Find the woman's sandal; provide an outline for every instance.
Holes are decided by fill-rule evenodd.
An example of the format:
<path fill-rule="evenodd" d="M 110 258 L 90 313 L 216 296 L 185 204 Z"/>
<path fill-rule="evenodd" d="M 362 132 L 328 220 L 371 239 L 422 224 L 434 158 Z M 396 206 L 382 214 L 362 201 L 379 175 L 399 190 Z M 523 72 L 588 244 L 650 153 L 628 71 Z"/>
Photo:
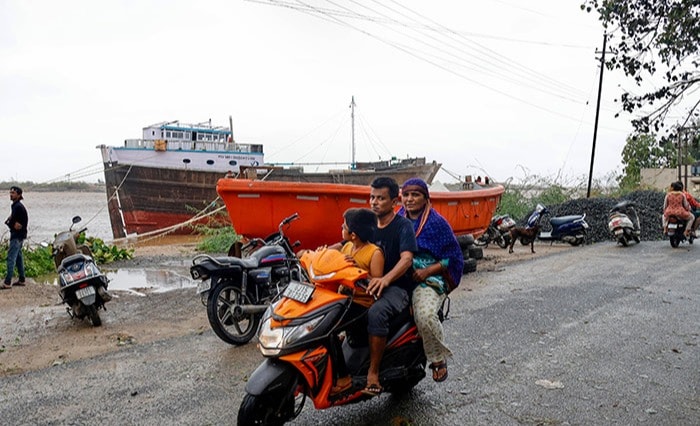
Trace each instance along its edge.
<path fill-rule="evenodd" d="M 373 396 L 379 396 L 383 391 L 383 387 L 378 384 L 375 383 L 371 384 L 367 384 L 367 385 L 361 392 L 366 395 Z"/>
<path fill-rule="evenodd" d="M 445 381 L 448 376 L 447 365 L 445 361 L 443 361 L 436 363 L 431 363 L 429 366 L 432 371 L 433 375 L 433 380 L 436 382 L 441 382 Z M 443 374 L 439 374 L 442 370 Z"/>

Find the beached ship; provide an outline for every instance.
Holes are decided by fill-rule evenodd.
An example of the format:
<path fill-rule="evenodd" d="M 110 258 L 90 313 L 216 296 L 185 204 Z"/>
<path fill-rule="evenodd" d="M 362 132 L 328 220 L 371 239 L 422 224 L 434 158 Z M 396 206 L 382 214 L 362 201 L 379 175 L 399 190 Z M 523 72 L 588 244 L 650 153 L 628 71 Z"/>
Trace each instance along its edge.
<path fill-rule="evenodd" d="M 122 238 L 130 234 L 141 234 L 173 227 L 186 222 L 217 200 L 216 183 L 223 177 L 244 177 L 268 181 L 306 182 L 367 185 L 377 176 L 390 176 L 400 182 L 416 175 L 431 183 L 441 165 L 421 158 L 370 162 L 352 162 L 349 168 L 311 173 L 304 171 L 302 167 L 283 167 L 265 163 L 263 145 L 239 143 L 234 140 L 231 127 L 212 126 L 211 122 L 195 124 L 187 124 L 174 121 L 154 124 L 143 128 L 142 139 L 126 139 L 121 146 L 99 145 L 103 161 L 110 220 L 114 238 Z M 191 228 L 181 227 L 171 231 L 177 233 L 190 233 Z"/>
<path fill-rule="evenodd" d="M 299 240 L 301 248 L 311 249 L 340 241 L 344 210 L 354 207 L 369 207 L 370 187 L 365 185 L 345 185 L 322 183 L 283 182 L 237 179 L 220 179 L 215 187 L 223 200 L 234 228 L 238 234 L 250 237 L 264 237 L 275 232 L 281 220 L 294 213 L 299 213 L 300 219 L 293 222 L 285 232 L 292 242 Z M 476 189 L 452 191 L 430 191 L 430 200 L 432 205 L 451 225 L 456 235 L 472 234 L 478 237 L 488 226 L 504 191 L 500 184 Z"/>

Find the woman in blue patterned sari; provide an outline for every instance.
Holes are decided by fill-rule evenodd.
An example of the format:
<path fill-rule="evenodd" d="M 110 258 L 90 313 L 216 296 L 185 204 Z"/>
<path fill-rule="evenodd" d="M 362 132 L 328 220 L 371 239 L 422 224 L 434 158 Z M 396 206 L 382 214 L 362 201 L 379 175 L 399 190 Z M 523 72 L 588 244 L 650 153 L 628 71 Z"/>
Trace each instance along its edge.
<path fill-rule="evenodd" d="M 424 349 L 433 374 L 433 380 L 440 383 L 448 377 L 446 359 L 453 354 L 445 343 L 443 327 L 438 317 L 438 312 L 448 293 L 459 285 L 463 269 L 463 254 L 450 225 L 440 214 L 431 207 L 428 186 L 421 178 L 411 178 L 402 185 L 402 206 L 398 213 L 405 216 L 413 222 L 419 252 L 414 254 L 413 265 L 414 270 L 413 277 L 418 284 L 412 295 L 413 312 L 415 321 L 423 340 Z"/>

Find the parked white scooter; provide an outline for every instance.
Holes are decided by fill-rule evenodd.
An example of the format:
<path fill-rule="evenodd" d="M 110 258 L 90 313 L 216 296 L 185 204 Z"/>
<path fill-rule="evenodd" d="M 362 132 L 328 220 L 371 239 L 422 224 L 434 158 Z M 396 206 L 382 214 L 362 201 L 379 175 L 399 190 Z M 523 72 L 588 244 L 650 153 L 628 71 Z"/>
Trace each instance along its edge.
<path fill-rule="evenodd" d="M 62 301 L 68 305 L 67 311 L 72 318 L 83 319 L 88 316 L 93 326 L 101 326 L 101 321 L 98 310 L 104 308 L 104 304 L 113 298 L 107 291 L 108 279 L 99 269 L 95 263 L 90 250 L 85 244 L 77 244 L 79 237 L 88 228 L 83 228 L 79 230 L 72 230 L 73 226 L 81 221 L 80 215 L 72 218 L 73 225 L 66 231 L 61 232 L 56 235 L 52 245 L 52 253 L 59 277 L 60 293 Z"/>
<path fill-rule="evenodd" d="M 616 241 L 626 247 L 632 239 L 639 244 L 641 232 L 639 217 L 636 211 L 634 202 L 627 200 L 623 200 L 617 204 L 610 210 L 609 215 L 608 228 Z"/>

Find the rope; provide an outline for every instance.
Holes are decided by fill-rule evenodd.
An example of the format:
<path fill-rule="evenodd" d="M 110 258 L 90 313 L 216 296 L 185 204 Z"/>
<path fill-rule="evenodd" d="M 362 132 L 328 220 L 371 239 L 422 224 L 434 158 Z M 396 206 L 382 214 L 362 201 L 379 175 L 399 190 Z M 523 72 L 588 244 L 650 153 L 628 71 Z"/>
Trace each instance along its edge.
<path fill-rule="evenodd" d="M 199 212 L 198 214 L 183 222 L 169 226 L 169 227 L 159 229 L 136 235 L 135 237 L 128 237 L 116 239 L 111 242 L 115 245 L 126 242 L 132 242 L 135 238 L 137 242 L 146 242 L 158 238 L 160 238 L 192 223 L 215 214 L 225 209 L 227 206 L 221 206 L 210 212 L 204 213 L 210 206 L 214 205 L 221 198 L 218 197 L 210 203 L 208 207 Z"/>
<path fill-rule="evenodd" d="M 117 187 L 112 195 L 108 198 L 107 203 L 102 206 L 85 224 L 85 226 L 89 225 L 103 210 L 109 206 L 109 202 L 113 199 L 118 196 L 118 192 L 123 185 L 131 170 L 134 165 L 130 165 L 124 177 Z M 126 166 L 119 166 L 120 169 Z M 111 216 L 110 221 L 111 223 Z"/>

